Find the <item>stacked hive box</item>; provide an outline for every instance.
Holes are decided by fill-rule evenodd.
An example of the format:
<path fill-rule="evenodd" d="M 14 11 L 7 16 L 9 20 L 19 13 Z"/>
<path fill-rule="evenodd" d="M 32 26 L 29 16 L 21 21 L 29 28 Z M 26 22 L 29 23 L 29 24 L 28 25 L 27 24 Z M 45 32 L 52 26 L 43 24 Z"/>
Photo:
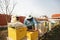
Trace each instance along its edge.
<path fill-rule="evenodd" d="M 31 31 L 27 31 L 27 40 L 38 40 L 38 31 L 32 31 L 34 32 Z"/>
<path fill-rule="evenodd" d="M 27 28 L 23 27 L 17 29 L 13 27 L 8 27 L 8 36 L 9 40 L 21 40 L 25 37 L 27 32 Z"/>
<path fill-rule="evenodd" d="M 8 40 L 23 40 L 25 37 L 27 33 L 27 30 L 26 26 L 17 20 L 19 18 L 17 17 L 15 15 L 11 17 L 11 23 L 8 23 Z"/>

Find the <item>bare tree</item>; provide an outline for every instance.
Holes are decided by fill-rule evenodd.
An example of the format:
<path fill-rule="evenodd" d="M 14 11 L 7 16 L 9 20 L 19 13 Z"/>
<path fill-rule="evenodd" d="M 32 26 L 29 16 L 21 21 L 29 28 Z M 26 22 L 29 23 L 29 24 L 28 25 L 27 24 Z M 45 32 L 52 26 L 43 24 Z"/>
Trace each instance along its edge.
<path fill-rule="evenodd" d="M 10 0 L 0 0 L 0 12 L 7 14 L 12 14 L 13 11 L 16 4 L 17 3 L 15 3 Z"/>
<path fill-rule="evenodd" d="M 0 12 L 2 13 L 11 15 L 15 7 L 16 3 L 12 0 L 0 0 Z M 7 19 L 7 15 L 6 18 L 6 22 L 8 22 Z"/>

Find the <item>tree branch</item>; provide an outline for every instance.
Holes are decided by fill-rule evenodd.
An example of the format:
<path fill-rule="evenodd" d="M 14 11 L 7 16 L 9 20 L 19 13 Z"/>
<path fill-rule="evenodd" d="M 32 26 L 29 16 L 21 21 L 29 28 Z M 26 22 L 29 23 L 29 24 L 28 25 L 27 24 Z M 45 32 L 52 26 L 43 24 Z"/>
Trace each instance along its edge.
<path fill-rule="evenodd" d="M 10 16 L 13 11 L 16 4 L 13 4 L 12 10 L 11 10 L 9 14 L 10 14 Z"/>
<path fill-rule="evenodd" d="M 0 0 L 0 4 L 1 10 L 4 14 L 4 12 L 3 8 L 1 4 L 2 4 L 2 1 Z"/>

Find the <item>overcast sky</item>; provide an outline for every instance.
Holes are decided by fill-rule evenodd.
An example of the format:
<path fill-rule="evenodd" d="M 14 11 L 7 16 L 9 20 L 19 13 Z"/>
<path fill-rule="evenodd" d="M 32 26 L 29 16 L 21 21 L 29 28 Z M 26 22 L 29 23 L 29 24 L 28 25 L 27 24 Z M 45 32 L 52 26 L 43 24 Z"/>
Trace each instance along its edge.
<path fill-rule="evenodd" d="M 13 12 L 14 13 L 17 15 L 23 15 L 27 16 L 31 14 L 32 15 L 36 17 L 38 17 L 42 15 L 46 15 L 50 17 L 52 13 L 53 14 L 56 13 L 60 13 L 60 0 L 15 0 L 16 4 L 15 8 Z"/>

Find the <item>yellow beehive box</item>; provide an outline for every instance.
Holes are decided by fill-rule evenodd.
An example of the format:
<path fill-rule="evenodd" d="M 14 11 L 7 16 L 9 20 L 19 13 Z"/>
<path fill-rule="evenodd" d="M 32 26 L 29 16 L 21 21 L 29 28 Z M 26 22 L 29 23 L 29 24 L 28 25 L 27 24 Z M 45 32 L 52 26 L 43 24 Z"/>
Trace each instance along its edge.
<path fill-rule="evenodd" d="M 27 28 L 26 27 L 22 27 L 17 29 L 13 27 L 8 27 L 8 36 L 9 40 L 19 40 L 23 39 L 26 35 L 27 31 Z"/>
<path fill-rule="evenodd" d="M 27 31 L 27 40 L 38 40 L 38 31 Z"/>

